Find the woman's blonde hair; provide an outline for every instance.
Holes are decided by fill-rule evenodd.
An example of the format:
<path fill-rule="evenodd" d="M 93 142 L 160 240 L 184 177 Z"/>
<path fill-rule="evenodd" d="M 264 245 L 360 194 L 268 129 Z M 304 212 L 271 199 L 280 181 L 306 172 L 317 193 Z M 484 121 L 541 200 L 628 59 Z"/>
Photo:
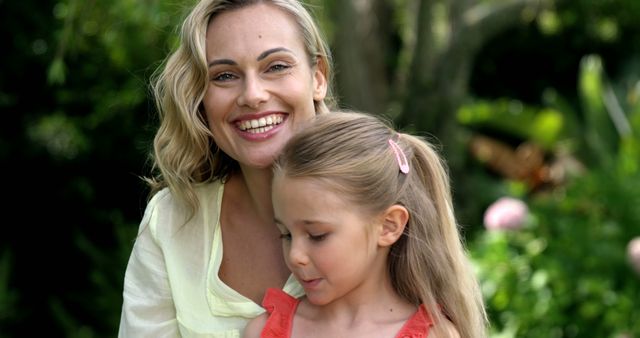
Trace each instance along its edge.
<path fill-rule="evenodd" d="M 424 304 L 437 323 L 447 317 L 452 321 L 462 337 L 486 337 L 487 318 L 479 286 L 459 234 L 458 226 L 454 214 L 448 174 L 445 164 L 433 146 L 423 138 L 395 131 L 389 122 L 378 117 L 358 112 L 346 111 L 338 113 L 318 115 L 312 123 L 292 138 L 274 164 L 274 174 L 289 177 L 308 177 L 320 180 L 352 203 L 371 215 L 376 215 L 395 204 L 403 205 L 409 212 L 409 219 L 402 237 L 390 248 L 388 269 L 394 288 L 398 294 L 414 304 Z M 410 170 L 406 175 L 400 171 L 399 162 L 389 142 L 391 138 L 407 157 Z M 436 325 L 434 329 L 442 337 L 447 336 L 442 326 Z"/>
<path fill-rule="evenodd" d="M 220 150 L 214 142 L 203 111 L 202 103 L 208 83 L 208 70 L 206 58 L 206 33 L 209 23 L 222 13 L 261 3 L 269 4 L 281 9 L 293 17 L 297 23 L 312 67 L 318 66 L 328 81 L 328 91 L 325 99 L 315 103 L 316 114 L 323 113 L 335 106 L 332 90 L 332 57 L 328 46 L 310 12 L 298 0 L 201 0 L 193 7 L 182 24 L 179 45 L 152 77 L 152 88 L 160 120 L 160 125 L 154 139 L 153 163 L 154 177 L 145 179 L 151 188 L 150 196 L 168 186 L 176 198 L 184 203 L 193 213 L 199 206 L 194 190 L 197 185 L 218 179 L 225 180 L 230 174 L 238 169 L 238 163 Z"/>

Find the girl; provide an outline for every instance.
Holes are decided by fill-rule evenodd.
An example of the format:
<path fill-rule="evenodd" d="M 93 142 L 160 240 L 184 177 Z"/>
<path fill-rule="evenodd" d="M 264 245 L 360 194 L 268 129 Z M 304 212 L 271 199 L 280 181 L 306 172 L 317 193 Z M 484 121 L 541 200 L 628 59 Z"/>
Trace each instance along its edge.
<path fill-rule="evenodd" d="M 396 132 L 379 118 L 357 112 L 317 115 L 315 122 L 292 138 L 275 164 L 272 191 L 275 221 L 282 233 L 285 261 L 305 291 L 305 296 L 297 299 L 278 289 L 269 289 L 262 304 L 268 312 L 250 322 L 245 331 L 246 337 L 484 337 L 487 320 L 480 291 L 462 244 L 454 216 L 448 176 L 443 163 L 431 145 L 418 137 Z"/>

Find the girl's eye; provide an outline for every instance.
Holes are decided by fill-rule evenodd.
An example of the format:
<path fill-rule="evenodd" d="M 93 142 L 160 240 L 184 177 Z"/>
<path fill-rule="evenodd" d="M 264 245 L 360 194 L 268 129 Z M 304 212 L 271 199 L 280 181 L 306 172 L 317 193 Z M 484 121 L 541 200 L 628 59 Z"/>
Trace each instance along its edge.
<path fill-rule="evenodd" d="M 284 240 L 290 241 L 291 239 L 291 234 L 289 233 L 284 233 L 280 235 L 280 238 Z"/>
<path fill-rule="evenodd" d="M 328 235 L 328 233 L 322 233 L 324 234 L 316 235 L 309 234 L 309 238 L 311 241 L 318 242 L 323 241 Z"/>
<path fill-rule="evenodd" d="M 232 80 L 236 78 L 233 74 L 224 72 L 226 73 L 222 73 L 218 74 L 212 78 L 213 81 L 222 82 L 228 81 Z"/>

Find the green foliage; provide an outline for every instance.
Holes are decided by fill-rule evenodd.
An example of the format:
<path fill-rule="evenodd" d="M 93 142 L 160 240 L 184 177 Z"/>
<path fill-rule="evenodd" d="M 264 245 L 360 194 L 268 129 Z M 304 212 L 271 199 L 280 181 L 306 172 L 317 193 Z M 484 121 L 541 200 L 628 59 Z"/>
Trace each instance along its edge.
<path fill-rule="evenodd" d="M 18 298 L 18 291 L 11 284 L 11 279 L 10 279 L 12 267 L 12 261 L 11 252 L 4 250 L 0 256 L 0 328 L 4 327 L 13 320 L 15 320 L 16 314 L 15 310 Z M 0 329 L 0 338 L 10 337 Z"/>
<path fill-rule="evenodd" d="M 636 304 L 640 297 L 640 274 L 634 272 L 627 260 L 626 249 L 629 241 L 640 234 L 640 153 L 637 117 L 637 101 L 630 100 L 620 106 L 611 104 L 618 98 L 609 96 L 612 85 L 604 78 L 599 58 L 590 55 L 585 61 L 580 76 L 581 106 L 585 117 L 583 125 L 573 126 L 573 130 L 584 130 L 587 135 L 579 143 L 589 145 L 589 152 L 581 160 L 590 164 L 586 173 L 569 181 L 566 185 L 531 194 L 527 198 L 531 214 L 530 222 L 521 230 L 504 232 L 489 231 L 479 234 L 470 244 L 492 323 L 492 337 L 632 337 L 640 335 L 640 307 Z M 625 123 L 627 131 L 614 124 L 616 117 Z M 515 122 L 497 121 L 493 125 L 519 124 Z M 525 133 L 519 133 L 521 139 L 536 139 Z M 500 120 L 506 117 L 499 112 L 492 117 Z M 578 138 L 580 134 L 566 134 Z"/>
<path fill-rule="evenodd" d="M 549 150 L 560 141 L 563 136 L 563 129 L 565 125 L 565 119 L 563 113 L 553 108 L 538 109 L 530 106 L 525 106 L 521 101 L 514 99 L 499 99 L 494 101 L 481 100 L 462 106 L 458 112 L 457 119 L 461 124 L 479 129 L 484 128 L 507 134 L 522 140 L 531 140 Z"/>
<path fill-rule="evenodd" d="M 149 77 L 175 42 L 174 29 L 188 1 L 70 0 L 0 2 L 0 33 L 11 52 L 2 54 L 2 64 L 7 65 L 0 75 L 0 105 L 4 118 L 0 128 L 0 159 L 5 166 L 6 210 L 34 209 L 26 214 L 25 224 L 7 222 L 7 229 L 14 231 L 0 240 L 0 337 L 35 336 L 41 331 L 53 336 L 82 337 L 113 337 L 119 320 L 123 275 L 144 200 L 144 188 L 138 176 L 143 174 L 151 142 L 154 107 L 148 89 Z"/>
<path fill-rule="evenodd" d="M 584 125 L 585 142 L 594 158 L 586 158 L 585 160 L 592 162 L 596 161 L 610 165 L 612 160 L 612 156 L 615 152 L 621 136 L 616 131 L 612 122 L 613 112 L 611 108 L 606 106 L 605 97 L 606 90 L 608 89 L 608 81 L 604 78 L 602 60 L 597 56 L 592 55 L 584 58 L 581 65 L 581 70 L 579 78 L 579 92 L 584 113 L 585 127 Z"/>
<path fill-rule="evenodd" d="M 485 232 L 472 243 L 471 250 L 475 259 L 492 322 L 494 337 L 617 337 L 626 334 L 633 336 L 640 334 L 640 323 L 633 318 L 640 318 L 640 307 L 636 305 L 640 296 L 640 276 L 634 274 L 625 257 L 627 243 L 637 234 L 640 221 L 640 171 L 630 175 L 612 175 L 607 172 L 595 171 L 574 181 L 563 191 L 532 197 L 529 202 L 533 220 L 529 226 L 515 232 Z"/>
<path fill-rule="evenodd" d="M 86 135 L 81 132 L 78 127 L 78 123 L 66 115 L 59 113 L 55 114 L 42 116 L 34 125 L 28 127 L 27 132 L 31 141 L 45 149 L 54 158 L 60 160 L 67 160 L 75 158 L 87 150 L 89 142 Z"/>
<path fill-rule="evenodd" d="M 121 273 L 113 273 L 117 271 L 122 271 L 128 260 L 132 248 L 133 240 L 137 233 L 137 226 L 127 223 L 120 212 L 114 211 L 100 216 L 110 220 L 114 225 L 114 229 L 117 241 L 112 250 L 105 250 L 94 243 L 82 233 L 76 234 L 76 244 L 81 254 L 88 257 L 92 267 L 89 272 L 89 280 L 93 296 L 87 299 L 80 294 L 74 294 L 70 304 L 66 304 L 59 298 L 52 298 L 49 304 L 51 312 L 61 326 L 66 337 L 82 338 L 113 337 L 119 324 L 122 301 L 122 287 L 123 277 Z M 78 320 L 79 312 L 84 312 L 83 320 Z"/>

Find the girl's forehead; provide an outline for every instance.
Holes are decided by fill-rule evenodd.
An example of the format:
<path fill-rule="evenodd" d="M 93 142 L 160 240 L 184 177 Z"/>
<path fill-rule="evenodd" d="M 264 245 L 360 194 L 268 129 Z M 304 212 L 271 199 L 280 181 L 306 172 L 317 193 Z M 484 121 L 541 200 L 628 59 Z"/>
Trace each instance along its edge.
<path fill-rule="evenodd" d="M 273 179 L 272 194 L 275 212 L 277 217 L 289 217 L 299 219 L 313 219 L 315 218 L 329 220 L 333 218 L 337 219 L 347 217 L 356 217 L 360 219 L 372 219 L 376 216 L 367 210 L 367 206 L 359 205 L 354 202 L 352 197 L 348 191 L 339 188 L 339 184 L 329 178 L 301 177 L 291 177 L 276 174 Z"/>

